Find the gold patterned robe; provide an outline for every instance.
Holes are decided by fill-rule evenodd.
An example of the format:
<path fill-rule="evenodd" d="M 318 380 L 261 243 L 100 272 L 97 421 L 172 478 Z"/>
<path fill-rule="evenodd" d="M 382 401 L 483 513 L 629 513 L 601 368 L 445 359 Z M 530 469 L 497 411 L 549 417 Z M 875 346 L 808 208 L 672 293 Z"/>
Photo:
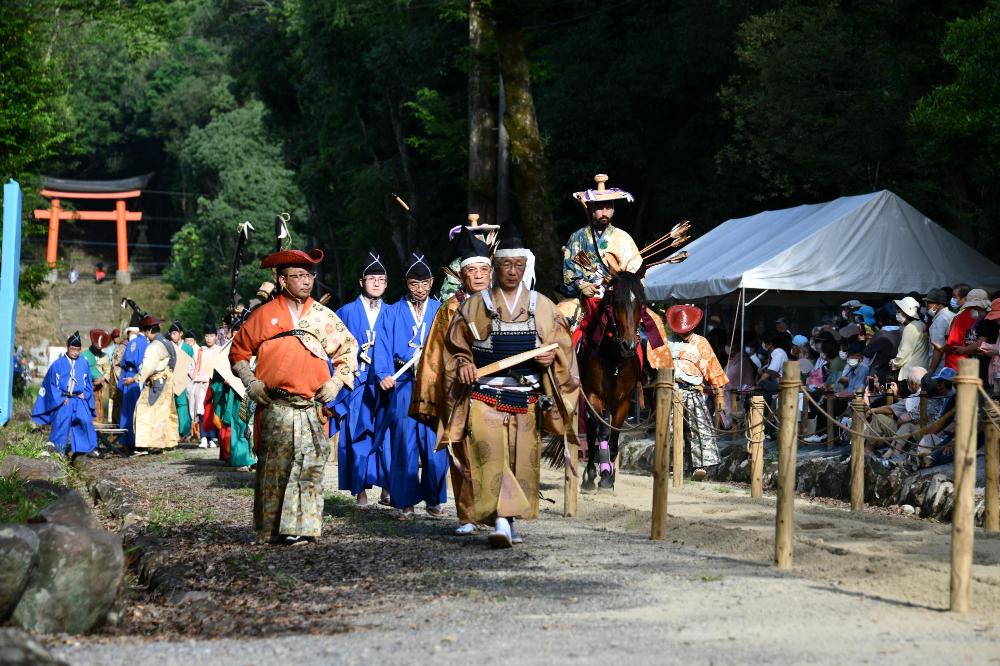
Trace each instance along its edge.
<path fill-rule="evenodd" d="M 444 403 L 449 420 L 440 429 L 438 447 L 451 446 L 454 458 L 468 461 L 462 475 L 469 486 L 475 522 L 490 523 L 496 516 L 537 518 L 541 444 L 536 411 L 542 408 L 542 402 L 531 404 L 526 413 L 504 413 L 483 402 L 469 399 L 469 389 L 456 380 L 459 363 L 473 363 L 472 347 L 473 337 L 489 335 L 492 315 L 480 293 L 465 299 L 452 320 L 447 331 L 442 362 Z M 551 397 L 555 403 L 542 416 L 543 430 L 554 435 L 568 435 L 575 442 L 576 409 L 579 393 L 579 374 L 567 323 L 554 304 L 540 293 L 537 298 L 535 324 L 540 345 L 557 342 L 556 358 L 550 369 L 541 373 L 541 392 Z M 527 318 L 529 292 L 524 292 L 513 306 L 515 312 L 521 311 L 521 317 L 513 317 L 499 305 L 497 314 L 509 322 Z M 502 300 L 499 290 L 493 289 L 494 304 Z"/>
<path fill-rule="evenodd" d="M 173 371 L 170 367 L 170 355 L 165 345 L 173 343 L 159 337 L 150 342 L 145 351 L 140 369 L 136 379 L 142 388 L 136 404 L 135 419 L 135 444 L 137 448 L 169 449 L 177 447 L 179 439 L 178 422 L 173 390 Z M 150 396 L 156 393 L 154 402 L 150 405 Z"/>

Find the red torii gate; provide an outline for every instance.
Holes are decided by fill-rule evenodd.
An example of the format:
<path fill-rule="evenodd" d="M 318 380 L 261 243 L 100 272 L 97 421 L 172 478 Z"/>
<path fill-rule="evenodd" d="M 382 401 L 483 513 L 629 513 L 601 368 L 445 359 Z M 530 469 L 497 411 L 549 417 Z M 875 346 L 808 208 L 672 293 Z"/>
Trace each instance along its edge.
<path fill-rule="evenodd" d="M 45 179 L 40 194 L 51 199 L 50 209 L 36 209 L 33 213 L 35 219 L 48 219 L 49 225 L 46 260 L 51 268 L 56 265 L 60 220 L 116 221 L 117 267 L 116 281 L 128 282 L 129 275 L 126 222 L 141 221 L 142 211 L 127 211 L 125 200 L 139 197 L 153 175 L 151 174 L 120 180 L 95 181 L 49 178 Z M 63 210 L 60 206 L 60 199 L 74 199 L 115 201 L 115 211 Z"/>

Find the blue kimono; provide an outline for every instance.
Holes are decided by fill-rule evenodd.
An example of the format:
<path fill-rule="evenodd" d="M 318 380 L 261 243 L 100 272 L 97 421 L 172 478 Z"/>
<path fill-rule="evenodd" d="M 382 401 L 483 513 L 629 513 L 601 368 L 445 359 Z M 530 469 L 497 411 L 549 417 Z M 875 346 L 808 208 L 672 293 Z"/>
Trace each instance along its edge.
<path fill-rule="evenodd" d="M 129 449 L 134 449 L 135 445 L 134 415 L 136 406 L 142 387 L 139 383 L 124 385 L 124 380 L 137 375 L 141 366 L 144 354 L 149 342 L 144 334 L 140 334 L 127 343 L 126 349 L 121 358 L 121 372 L 119 378 L 118 386 L 121 396 L 120 427 L 126 429 L 119 441 Z"/>
<path fill-rule="evenodd" d="M 39 425 L 52 425 L 49 439 L 61 453 L 88 453 L 97 449 L 97 438 L 93 423 L 95 404 L 89 364 L 82 357 L 72 361 L 64 354 L 48 368 L 33 408 L 32 421 Z"/>
<path fill-rule="evenodd" d="M 376 353 L 374 342 L 377 338 L 376 329 L 384 318 L 388 306 L 383 302 L 376 319 L 375 328 L 369 328 L 366 300 L 360 296 L 335 311 L 359 344 L 358 368 L 354 387 L 336 407 L 339 425 L 338 458 L 339 488 L 355 495 L 372 486 L 387 488 L 391 457 L 389 434 L 384 429 L 376 447 L 374 441 L 376 412 L 384 406 L 385 401 L 379 388 L 376 373 L 371 370 L 371 365 Z"/>
<path fill-rule="evenodd" d="M 388 404 L 376 416 L 376 441 L 380 441 L 380 434 L 388 432 L 391 443 L 391 464 L 388 481 L 391 504 L 397 508 L 410 507 L 424 500 L 428 506 L 443 504 L 447 499 L 446 477 L 449 465 L 447 451 L 435 451 L 435 431 L 409 416 L 415 366 L 411 367 L 397 379 L 394 389 L 382 393 Z M 376 354 L 373 360 L 377 381 L 394 374 L 399 366 L 411 359 L 415 351 L 425 343 L 429 329 L 440 304 L 436 299 L 428 298 L 421 324 L 417 324 L 405 298 L 385 308 L 376 328 Z"/>

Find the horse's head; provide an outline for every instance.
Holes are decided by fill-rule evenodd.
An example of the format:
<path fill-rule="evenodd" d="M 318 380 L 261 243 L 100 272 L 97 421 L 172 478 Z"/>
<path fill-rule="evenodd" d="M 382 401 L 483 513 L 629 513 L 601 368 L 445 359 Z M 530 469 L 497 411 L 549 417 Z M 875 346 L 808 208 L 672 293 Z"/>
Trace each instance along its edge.
<path fill-rule="evenodd" d="M 630 358 L 636 354 L 638 343 L 638 337 L 637 332 L 646 302 L 645 292 L 639 275 L 625 271 L 619 271 L 609 284 L 604 297 L 605 301 L 610 302 L 613 313 L 614 326 L 612 332 L 622 358 Z"/>

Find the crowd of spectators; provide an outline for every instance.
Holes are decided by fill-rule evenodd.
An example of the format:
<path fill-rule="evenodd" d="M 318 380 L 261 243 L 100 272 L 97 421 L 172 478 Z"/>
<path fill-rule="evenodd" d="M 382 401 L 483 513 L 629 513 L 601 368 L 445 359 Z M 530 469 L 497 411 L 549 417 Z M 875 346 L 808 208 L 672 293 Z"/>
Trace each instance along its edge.
<path fill-rule="evenodd" d="M 799 360 L 803 384 L 824 411 L 809 405 L 809 433 L 801 440 L 807 444 L 825 443 L 827 438 L 826 397 L 833 395 L 833 415 L 849 426 L 851 400 L 862 394 L 867 408 L 865 428 L 867 450 L 885 465 L 931 466 L 952 460 L 954 380 L 961 358 L 978 358 L 982 385 L 994 395 L 1000 395 L 1000 290 L 991 294 L 966 284 L 957 284 L 874 304 L 853 300 L 842 303 L 840 311 L 807 328 L 782 316 L 758 338 L 757 332 L 745 331 L 742 351 L 729 348 L 735 337 L 727 336 L 717 321 L 709 325 L 718 332 L 708 336 L 726 367 L 732 391 L 738 389 L 743 396 L 756 391 L 772 401 L 777 395 L 786 360 Z M 921 391 L 926 397 L 927 433 L 919 432 Z M 768 426 L 767 435 L 773 437 L 773 430 Z"/>

